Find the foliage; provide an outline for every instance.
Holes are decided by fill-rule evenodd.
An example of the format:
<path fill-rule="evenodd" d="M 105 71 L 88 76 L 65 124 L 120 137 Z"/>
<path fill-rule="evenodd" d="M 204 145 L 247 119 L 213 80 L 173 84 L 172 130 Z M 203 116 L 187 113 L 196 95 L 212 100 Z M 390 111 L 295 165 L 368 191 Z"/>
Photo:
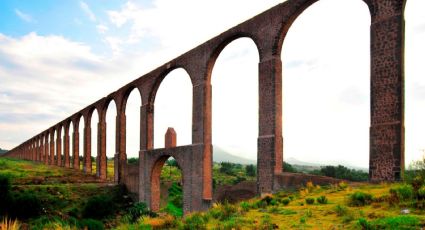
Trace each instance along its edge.
<path fill-rule="evenodd" d="M 255 177 L 256 175 L 256 173 L 257 169 L 255 165 L 251 164 L 250 164 L 246 166 L 245 169 L 246 175 L 251 177 Z"/>
<path fill-rule="evenodd" d="M 306 204 L 314 204 L 315 199 L 310 197 L 306 198 L 305 197 Z"/>
<path fill-rule="evenodd" d="M 99 196 L 94 196 L 89 198 L 87 201 L 86 205 L 85 205 L 82 213 L 84 218 L 102 219 L 112 214 L 115 210 L 115 204 L 114 204 L 111 196 L 105 195 L 97 195 Z"/>
<path fill-rule="evenodd" d="M 84 219 L 80 221 L 78 225 L 80 226 L 78 227 L 82 229 L 95 230 L 103 230 L 104 228 L 104 226 L 102 222 L 97 220 L 91 219 Z"/>
<path fill-rule="evenodd" d="M 141 216 L 152 216 L 152 217 L 156 216 L 156 214 L 150 211 L 145 203 L 141 202 L 136 202 L 138 203 L 134 203 L 128 210 L 128 214 L 130 218 L 130 221 L 133 222 L 137 221 Z"/>
<path fill-rule="evenodd" d="M 235 170 L 238 168 L 242 168 L 242 166 L 241 164 L 237 164 L 228 162 L 221 162 L 220 165 L 220 172 L 231 176 L 235 176 Z"/>
<path fill-rule="evenodd" d="M 194 214 L 189 215 L 184 219 L 183 224 L 183 229 L 186 230 L 197 230 L 206 229 L 206 226 L 207 220 L 202 214 L 198 213 L 194 213 Z"/>
<path fill-rule="evenodd" d="M 407 184 L 403 184 L 389 190 L 392 197 L 399 201 L 407 201 L 412 199 L 414 194 L 412 185 Z"/>
<path fill-rule="evenodd" d="M 286 206 L 287 205 L 289 204 L 291 200 L 288 198 L 283 198 L 281 201 L 282 204 Z"/>
<path fill-rule="evenodd" d="M 355 192 L 349 196 L 349 204 L 352 206 L 364 206 L 370 204 L 372 201 L 373 197 L 371 194 L 359 191 L 357 191 Z"/>
<path fill-rule="evenodd" d="M 360 170 L 350 169 L 344 166 L 340 165 L 336 166 L 324 166 L 319 170 L 315 170 L 310 172 L 310 173 L 318 175 L 326 176 L 335 178 L 339 179 L 343 179 L 353 181 L 367 181 L 369 177 L 368 173 Z"/>
<path fill-rule="evenodd" d="M 366 230 L 379 229 L 419 229 L 420 225 L 420 222 L 418 218 L 414 216 L 409 215 L 406 215 L 402 216 L 398 216 L 382 218 L 371 221 L 366 220 L 365 218 L 361 218 L 358 220 L 358 224 L 361 228 Z"/>
<path fill-rule="evenodd" d="M 335 206 L 334 210 L 338 217 L 339 216 L 343 216 L 347 214 L 348 212 L 347 206 L 346 208 L 344 205 L 342 205 L 339 204 Z"/>
<path fill-rule="evenodd" d="M 9 215 L 14 217 L 21 218 L 25 219 L 38 216 L 40 213 L 42 209 L 41 203 L 39 199 L 35 194 L 28 192 L 24 192 L 14 193 L 9 204 L 7 212 L 9 213 Z"/>
<path fill-rule="evenodd" d="M 316 199 L 319 204 L 327 204 L 328 200 L 326 196 L 322 195 L 322 196 L 317 197 L 317 199 Z"/>
<path fill-rule="evenodd" d="M 283 164 L 283 172 L 288 172 L 297 173 L 298 171 L 290 164 L 284 161 Z"/>
<path fill-rule="evenodd" d="M 132 158 L 128 158 L 127 161 L 128 164 L 131 165 L 138 165 L 139 163 L 139 158 L 137 157 L 138 158 L 133 157 Z"/>
<path fill-rule="evenodd" d="M 168 200 L 166 208 L 165 206 L 165 211 L 173 216 L 179 217 L 183 216 L 183 193 L 181 185 L 175 182 L 173 182 L 171 186 L 168 190 Z"/>

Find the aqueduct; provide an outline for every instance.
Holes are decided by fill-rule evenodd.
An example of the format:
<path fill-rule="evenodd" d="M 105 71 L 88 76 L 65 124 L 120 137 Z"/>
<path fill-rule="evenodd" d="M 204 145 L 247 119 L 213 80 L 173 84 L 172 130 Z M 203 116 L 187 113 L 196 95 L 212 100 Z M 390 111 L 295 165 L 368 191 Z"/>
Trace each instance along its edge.
<path fill-rule="evenodd" d="M 282 122 L 282 70 L 281 51 L 283 42 L 288 31 L 294 21 L 303 11 L 318 0 L 288 0 L 232 28 L 131 82 L 44 131 L 36 135 L 8 152 L 8 156 L 79 169 L 79 135 L 78 128 L 81 117 L 84 121 L 83 171 L 91 174 L 91 130 L 90 121 L 94 110 L 98 111 L 99 117 L 97 142 L 96 175 L 102 180 L 106 179 L 107 166 L 106 147 L 106 110 L 111 101 L 115 101 L 117 113 L 116 128 L 115 181 L 125 185 L 138 195 L 139 201 L 145 201 L 154 211 L 158 206 L 155 196 L 157 183 L 158 169 L 169 155 L 174 157 L 182 169 L 184 181 L 184 213 L 205 209 L 210 206 L 213 193 L 212 186 L 211 97 L 211 72 L 217 57 L 227 44 L 238 38 L 247 37 L 253 40 L 257 47 L 260 59 L 259 64 L 259 131 L 257 147 L 257 194 L 269 193 L 279 189 L 278 177 L 282 171 L 283 151 Z M 369 176 L 371 181 L 394 181 L 400 179 L 404 170 L 404 14 L 405 0 L 363 0 L 368 6 L 371 15 L 370 38 L 371 70 L 370 74 L 371 93 Z M 177 68 L 183 68 L 189 75 L 193 86 L 192 131 L 192 144 L 184 146 L 169 145 L 165 148 L 153 149 L 154 102 L 157 90 L 167 74 Z M 139 165 L 136 169 L 127 165 L 126 146 L 126 121 L 125 106 L 128 97 L 132 89 L 138 89 L 143 103 L 140 108 L 140 138 Z M 73 141 L 72 151 L 70 151 L 70 134 Z M 60 139 L 62 127 L 64 131 L 64 140 Z M 74 132 L 69 133 L 72 124 Z"/>

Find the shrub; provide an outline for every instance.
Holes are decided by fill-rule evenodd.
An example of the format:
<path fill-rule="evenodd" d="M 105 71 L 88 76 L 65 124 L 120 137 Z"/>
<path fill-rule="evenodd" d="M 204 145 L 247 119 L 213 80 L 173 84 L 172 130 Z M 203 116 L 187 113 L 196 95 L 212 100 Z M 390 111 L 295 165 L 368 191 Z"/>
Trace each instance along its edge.
<path fill-rule="evenodd" d="M 421 199 L 425 199 L 425 186 L 423 186 L 419 188 L 417 192 L 418 198 Z"/>
<path fill-rule="evenodd" d="M 407 201 L 412 199 L 413 197 L 413 189 L 412 185 L 407 184 L 403 184 L 395 188 L 391 188 L 390 191 L 390 193 L 393 198 L 397 198 L 400 201 Z"/>
<path fill-rule="evenodd" d="M 319 204 L 327 204 L 328 200 L 326 197 L 327 196 L 321 196 L 316 199 Z"/>
<path fill-rule="evenodd" d="M 194 214 L 187 216 L 184 220 L 184 222 L 183 229 L 187 230 L 191 230 L 206 229 L 206 221 L 204 217 L 200 214 L 198 213 L 194 213 Z"/>
<path fill-rule="evenodd" d="M 13 196 L 9 207 L 9 213 L 11 216 L 25 219 L 38 216 L 40 213 L 42 209 L 40 200 L 33 194 L 28 192 L 24 192 L 22 193 L 18 193 Z"/>
<path fill-rule="evenodd" d="M 372 228 L 371 224 L 364 218 L 359 218 L 357 225 L 361 227 L 361 229 L 366 230 L 371 230 Z"/>
<path fill-rule="evenodd" d="M 349 196 L 349 204 L 352 206 L 364 206 L 371 203 L 373 198 L 371 194 L 358 191 Z"/>
<path fill-rule="evenodd" d="M 260 229 L 268 229 L 266 230 L 271 229 L 269 230 L 275 229 L 276 225 L 272 223 L 270 215 L 266 215 L 268 214 L 264 215 L 263 215 L 261 219 L 260 225 Z"/>
<path fill-rule="evenodd" d="M 141 202 L 133 204 L 129 209 L 128 212 L 130 219 L 131 222 L 135 222 L 136 221 L 142 216 L 146 215 L 154 217 L 156 214 L 148 209 L 146 204 L 142 202 Z"/>
<path fill-rule="evenodd" d="M 305 199 L 305 200 L 307 204 L 314 204 L 315 199 L 310 197 L 308 198 Z"/>
<path fill-rule="evenodd" d="M 346 215 L 348 211 L 347 207 L 346 207 L 342 205 L 336 205 L 334 209 L 334 210 L 337 215 L 338 216 L 342 216 Z"/>
<path fill-rule="evenodd" d="M 103 230 L 104 228 L 104 227 L 103 223 L 97 220 L 91 219 L 84 219 L 80 221 L 79 224 L 78 223 L 80 229 L 97 230 Z"/>
<path fill-rule="evenodd" d="M 246 175 L 251 177 L 255 177 L 256 175 L 256 166 L 252 164 L 251 164 L 249 165 L 248 165 L 245 167 Z"/>
<path fill-rule="evenodd" d="M 97 195 L 99 196 L 94 196 L 88 199 L 88 200 L 86 204 L 83 209 L 82 213 L 84 218 L 88 218 L 101 219 L 106 217 L 112 214 L 115 210 L 115 206 L 110 196 L 102 195 Z"/>
<path fill-rule="evenodd" d="M 287 205 L 289 204 L 291 200 L 288 198 L 283 198 L 281 201 L 282 204 L 286 206 Z"/>
<path fill-rule="evenodd" d="M 0 215 L 7 211 L 7 207 L 11 206 L 10 205 L 10 193 L 11 185 L 10 178 L 9 176 L 4 174 L 0 174 L 0 204 L 3 204 L 1 205 L 0 206 Z"/>
<path fill-rule="evenodd" d="M 246 212 L 250 210 L 251 206 L 248 202 L 243 201 L 243 203 L 242 201 L 239 205 L 242 211 Z"/>

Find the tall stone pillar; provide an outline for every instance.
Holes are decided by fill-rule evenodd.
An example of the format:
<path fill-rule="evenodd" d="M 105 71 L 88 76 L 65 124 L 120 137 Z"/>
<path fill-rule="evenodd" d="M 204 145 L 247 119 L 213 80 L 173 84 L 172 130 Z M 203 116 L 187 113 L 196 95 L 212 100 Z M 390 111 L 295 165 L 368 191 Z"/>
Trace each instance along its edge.
<path fill-rule="evenodd" d="M 115 161 L 118 165 L 117 169 L 118 169 L 115 175 L 115 178 L 118 183 L 122 183 L 124 181 L 125 171 L 127 161 L 126 150 L 126 117 L 124 111 L 117 111 L 116 124 L 116 153 L 115 155 L 116 161 Z"/>
<path fill-rule="evenodd" d="M 91 174 L 92 170 L 91 153 L 91 132 L 90 121 L 86 121 L 85 123 L 84 132 L 84 155 L 83 166 L 83 170 L 85 174 Z"/>
<path fill-rule="evenodd" d="M 197 84 L 193 86 L 192 128 L 192 144 L 202 144 L 203 159 L 202 164 L 203 185 L 202 192 L 202 198 L 207 202 L 206 205 L 209 205 L 212 200 L 212 151 L 213 151 L 211 133 L 211 120 L 212 116 L 211 111 L 212 105 L 211 101 L 212 97 L 212 88 L 210 83 L 206 81 Z"/>
<path fill-rule="evenodd" d="M 62 165 L 62 140 L 61 136 L 62 136 L 61 132 L 61 128 L 60 125 L 57 129 L 57 135 L 56 148 L 57 162 L 57 166 L 61 167 Z"/>
<path fill-rule="evenodd" d="M 147 103 L 141 106 L 140 111 L 140 150 L 148 150 L 153 149 L 153 143 L 154 139 L 153 135 L 154 133 L 154 106 Z"/>
<path fill-rule="evenodd" d="M 97 151 L 98 151 L 97 156 L 97 166 L 98 164 L 97 172 L 97 176 L 102 180 L 106 180 L 107 178 L 107 166 L 106 145 L 106 131 L 107 125 L 104 116 L 100 116 L 99 122 L 98 125 L 98 139 L 97 137 L 98 142 L 98 146 Z"/>
<path fill-rule="evenodd" d="M 79 152 L 79 137 L 78 124 L 76 124 L 75 126 L 74 124 L 73 135 L 73 168 L 76 170 L 80 170 Z"/>
<path fill-rule="evenodd" d="M 70 145 L 69 128 L 69 124 L 67 125 L 65 125 L 64 130 L 65 133 L 64 134 L 64 167 L 69 168 L 70 168 Z"/>
<path fill-rule="evenodd" d="M 49 134 L 47 133 L 45 134 L 44 149 L 44 161 L 45 165 L 48 165 L 49 163 Z"/>
<path fill-rule="evenodd" d="M 404 169 L 404 12 L 405 0 L 364 0 L 368 5 L 371 12 L 371 25 L 370 29 L 371 33 L 371 115 L 370 138 L 370 152 L 369 175 L 371 181 L 392 181 L 401 179 Z"/>
<path fill-rule="evenodd" d="M 257 173 L 257 188 L 259 193 L 271 193 L 274 188 L 274 175 L 282 172 L 283 150 L 282 125 L 282 65 L 280 57 L 276 56 L 259 63 L 259 127 L 258 148 L 257 152 L 258 156 Z"/>
<path fill-rule="evenodd" d="M 50 165 L 54 165 L 55 159 L 54 160 L 55 150 L 55 145 L 54 134 L 54 130 L 51 130 L 50 133 Z"/>

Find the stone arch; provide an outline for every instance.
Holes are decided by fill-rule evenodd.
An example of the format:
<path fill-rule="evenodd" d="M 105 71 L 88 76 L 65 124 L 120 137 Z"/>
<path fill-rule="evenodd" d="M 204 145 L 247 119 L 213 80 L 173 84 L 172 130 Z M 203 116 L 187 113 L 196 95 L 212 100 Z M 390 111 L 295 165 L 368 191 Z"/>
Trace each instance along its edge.
<path fill-rule="evenodd" d="M 168 127 L 173 127 L 177 132 L 179 136 L 177 146 L 186 145 L 190 145 L 192 142 L 192 122 L 193 106 L 191 105 L 193 102 L 193 83 L 189 73 L 187 72 L 185 68 L 180 67 L 178 68 L 171 68 L 160 75 L 161 77 L 157 78 L 154 87 L 151 104 L 155 111 L 154 114 L 153 124 L 154 142 L 154 148 L 159 148 L 163 147 L 164 141 L 163 136 Z M 167 95 L 163 92 L 167 91 Z M 157 97 L 159 92 L 160 97 Z M 168 100 L 164 100 L 165 97 Z M 178 108 L 172 106 L 178 106 Z"/>
<path fill-rule="evenodd" d="M 263 54 L 261 46 L 261 44 L 256 36 L 249 33 L 243 32 L 239 32 L 241 33 L 236 33 L 229 36 L 220 43 L 218 43 L 218 45 L 211 50 L 213 50 L 208 58 L 207 65 L 206 74 L 205 78 L 208 83 L 211 84 L 211 82 L 212 72 L 217 59 L 220 55 L 223 50 L 230 44 L 236 40 L 242 38 L 247 38 L 251 40 L 255 45 L 258 52 L 260 62 L 263 58 Z"/>
<path fill-rule="evenodd" d="M 182 177 L 183 189 L 185 186 L 184 180 L 185 176 L 183 172 L 183 168 L 181 168 L 182 164 L 181 159 L 177 159 L 176 156 L 171 156 L 175 154 L 169 154 L 171 155 L 166 154 L 166 155 L 159 156 L 154 162 L 152 166 L 151 172 L 151 176 L 150 180 L 151 184 L 151 210 L 154 211 L 159 211 L 160 207 L 160 178 L 161 172 L 166 161 L 171 157 L 173 157 L 177 162 L 179 166 L 182 173 Z M 183 191 L 183 197 L 185 192 L 186 191 Z M 182 202 L 185 203 L 185 200 Z"/>
<path fill-rule="evenodd" d="M 155 78 L 149 93 L 148 102 L 146 102 L 150 105 L 154 105 L 155 103 L 156 94 L 157 94 L 159 87 L 160 89 L 161 84 L 166 77 L 172 72 L 175 70 L 179 69 L 183 69 L 187 74 L 189 77 L 191 81 L 193 87 L 194 79 L 186 68 L 182 65 L 174 65 L 172 66 L 166 67 L 168 68 L 164 71 L 163 71 L 157 76 Z"/>
<path fill-rule="evenodd" d="M 352 165 L 360 165 L 366 169 L 368 165 L 370 100 L 369 90 L 370 82 L 370 69 L 369 65 L 370 45 L 369 37 L 370 23 L 370 16 L 366 4 L 360 0 L 351 0 L 345 1 L 332 0 L 328 1 L 319 1 L 311 5 L 296 18 L 285 35 L 285 39 L 281 48 L 281 54 L 283 74 L 282 79 L 282 126 L 284 141 L 284 162 L 291 156 L 303 161 L 337 161 L 341 164 L 347 164 L 349 158 Z M 332 6 L 336 9 L 324 15 Z M 310 145 L 304 145 L 305 141 L 309 141 Z M 354 145 L 350 149 L 345 146 Z"/>

